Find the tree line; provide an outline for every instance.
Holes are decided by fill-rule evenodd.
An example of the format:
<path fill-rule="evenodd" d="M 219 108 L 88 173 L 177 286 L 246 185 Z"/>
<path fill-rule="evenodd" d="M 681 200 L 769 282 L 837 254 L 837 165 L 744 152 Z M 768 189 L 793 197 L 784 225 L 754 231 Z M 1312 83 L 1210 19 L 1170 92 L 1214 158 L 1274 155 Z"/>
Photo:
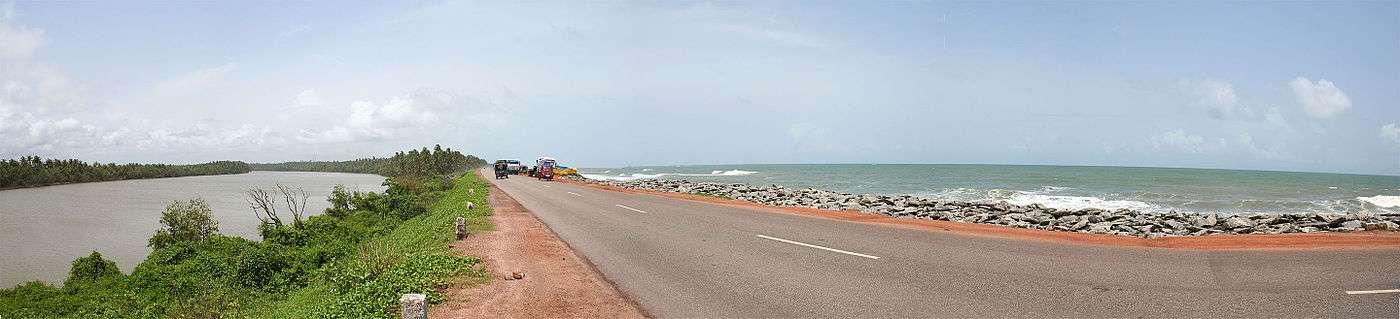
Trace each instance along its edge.
<path fill-rule="evenodd" d="M 266 171 L 303 171 L 357 173 L 374 174 L 389 177 L 412 177 L 451 174 L 485 166 L 488 162 L 473 155 L 466 155 L 460 152 L 436 144 L 432 149 L 424 147 L 420 150 L 399 151 L 389 158 L 374 157 L 344 161 L 307 161 L 276 163 L 256 163 L 250 165 L 253 170 Z"/>
<path fill-rule="evenodd" d="M 37 156 L 26 156 L 18 159 L 0 160 L 0 189 L 31 187 L 70 183 L 92 182 L 186 176 L 248 173 L 251 169 L 248 164 L 240 161 L 219 161 L 200 164 L 184 165 L 154 164 L 122 164 L 93 162 L 89 163 L 74 159 L 44 159 Z"/>
<path fill-rule="evenodd" d="M 334 162 L 265 164 L 280 168 L 338 172 L 387 173 L 384 192 L 357 192 L 336 185 L 327 199 L 330 205 L 322 214 L 307 214 L 308 195 L 302 188 L 278 185 L 272 190 L 253 188 L 246 193 L 252 213 L 259 218 L 259 240 L 222 235 L 208 203 L 198 198 L 170 203 L 160 215 L 160 225 L 146 243 L 153 251 L 128 275 L 96 251 L 74 261 L 67 278 L 59 287 L 38 280 L 0 289 L 0 318 L 375 318 L 396 317 L 392 311 L 402 293 L 428 292 L 430 300 L 443 300 L 437 290 L 452 276 L 468 276 L 467 280 L 484 280 L 489 275 L 477 266 L 478 259 L 452 254 L 447 245 L 452 237 L 449 225 L 458 217 L 484 221 L 491 208 L 485 206 L 486 183 L 470 173 L 458 174 L 485 162 L 474 157 L 436 147 L 397 153 L 392 158 Z"/>

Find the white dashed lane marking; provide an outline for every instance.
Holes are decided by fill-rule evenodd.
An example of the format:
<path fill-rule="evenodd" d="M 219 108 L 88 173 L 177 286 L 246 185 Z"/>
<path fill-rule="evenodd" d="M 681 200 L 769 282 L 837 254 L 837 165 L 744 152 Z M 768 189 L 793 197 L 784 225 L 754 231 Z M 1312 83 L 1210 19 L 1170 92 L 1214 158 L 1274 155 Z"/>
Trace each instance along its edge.
<path fill-rule="evenodd" d="M 1376 290 L 1354 291 L 1346 291 L 1345 293 L 1349 295 L 1375 294 L 1400 293 L 1400 289 L 1390 289 L 1388 290 Z"/>
<path fill-rule="evenodd" d="M 796 245 L 824 250 L 861 257 L 872 259 L 878 259 L 881 257 L 841 250 L 822 246 L 804 243 L 790 240 L 773 237 L 762 235 L 756 235 L 757 237 L 777 241 Z"/>
<path fill-rule="evenodd" d="M 629 210 L 641 213 L 649 213 L 645 211 L 644 211 L 634 208 L 619 204 L 615 205 L 615 206 Z"/>

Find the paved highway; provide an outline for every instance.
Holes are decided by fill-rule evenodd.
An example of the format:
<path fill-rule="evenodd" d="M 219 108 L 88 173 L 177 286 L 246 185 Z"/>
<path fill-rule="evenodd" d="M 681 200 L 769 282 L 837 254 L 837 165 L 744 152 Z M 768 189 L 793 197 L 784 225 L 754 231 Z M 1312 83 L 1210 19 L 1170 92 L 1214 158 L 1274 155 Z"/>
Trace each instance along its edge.
<path fill-rule="evenodd" d="M 1202 251 L 1074 245 L 1027 240 L 990 238 L 825 219 L 640 194 L 630 194 L 556 182 L 544 182 L 518 177 L 495 181 L 499 187 L 527 208 L 654 317 L 1335 317 L 1396 318 L 1400 302 L 1400 250 Z"/>

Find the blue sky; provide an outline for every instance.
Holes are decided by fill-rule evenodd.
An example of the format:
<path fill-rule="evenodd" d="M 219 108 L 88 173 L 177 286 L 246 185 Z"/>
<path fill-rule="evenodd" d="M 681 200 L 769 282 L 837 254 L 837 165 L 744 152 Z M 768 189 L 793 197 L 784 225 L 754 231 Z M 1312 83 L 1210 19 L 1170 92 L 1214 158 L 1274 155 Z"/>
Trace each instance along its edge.
<path fill-rule="evenodd" d="M 34 155 L 137 162 L 270 161 L 356 158 L 437 142 L 490 158 L 550 155 L 576 166 L 736 163 L 984 163 L 1197 167 L 1400 174 L 1400 2 L 819 2 L 431 2 L 200 2 L 20 2 L 0 4 L 0 137 L 0 157 Z"/>

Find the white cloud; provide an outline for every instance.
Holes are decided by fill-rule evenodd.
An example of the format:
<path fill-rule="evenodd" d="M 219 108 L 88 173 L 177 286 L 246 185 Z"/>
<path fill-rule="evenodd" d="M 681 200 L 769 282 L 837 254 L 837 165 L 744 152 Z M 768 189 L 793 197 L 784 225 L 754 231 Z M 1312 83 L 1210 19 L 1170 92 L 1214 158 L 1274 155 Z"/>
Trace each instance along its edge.
<path fill-rule="evenodd" d="M 1280 110 L 1276 107 L 1270 107 L 1265 114 L 1264 117 L 1265 122 L 1271 126 L 1277 128 L 1291 131 L 1293 128 L 1291 124 L 1280 112 Z"/>
<path fill-rule="evenodd" d="M 0 4 L 0 138 L 0 159 L 7 155 L 28 154 L 65 147 L 79 146 L 93 141 L 95 136 L 100 135 L 100 128 L 85 123 L 70 114 L 78 113 L 87 104 L 83 88 L 57 69 L 34 60 L 35 53 L 47 43 L 44 30 L 18 25 L 14 19 L 15 14 L 13 3 Z"/>
<path fill-rule="evenodd" d="M 1272 145 L 1267 147 L 1258 145 L 1250 134 L 1243 133 L 1235 137 L 1233 141 L 1236 147 L 1242 149 L 1259 158 L 1276 161 L 1287 160 L 1293 159 L 1283 151 L 1283 146 L 1279 144 Z"/>
<path fill-rule="evenodd" d="M 1241 133 L 1231 138 L 1215 138 L 1189 133 L 1182 129 L 1178 129 L 1150 137 L 1148 142 L 1154 148 L 1160 150 L 1168 150 L 1191 154 L 1209 154 L 1215 156 L 1237 154 L 1246 154 L 1261 159 L 1272 161 L 1296 161 L 1296 157 L 1290 155 L 1285 144 L 1277 142 L 1271 143 L 1264 143 L 1257 140 L 1249 133 Z"/>
<path fill-rule="evenodd" d="M 1150 141 L 1154 148 L 1163 149 L 1172 149 L 1194 154 L 1202 154 L 1211 152 L 1225 147 L 1227 142 L 1223 139 L 1209 140 L 1199 135 L 1189 134 L 1181 129 L 1166 132 L 1151 138 Z"/>
<path fill-rule="evenodd" d="M 237 63 L 227 63 L 222 65 L 195 70 L 185 74 L 165 80 L 155 85 L 153 89 L 153 95 L 162 97 L 185 96 L 200 93 L 236 69 Z"/>
<path fill-rule="evenodd" d="M 46 41 L 43 30 L 16 25 L 12 23 L 15 13 L 13 3 L 0 3 L 0 60 L 9 59 L 29 59 L 36 50 L 44 45 Z"/>
<path fill-rule="evenodd" d="M 349 115 L 338 124 L 324 130 L 301 130 L 297 137 L 301 142 L 316 143 L 335 143 L 365 141 L 379 141 L 402 136 L 426 129 L 437 121 L 437 115 L 421 106 L 417 96 L 411 95 L 390 99 L 382 104 L 368 101 L 358 101 L 351 103 Z"/>
<path fill-rule="evenodd" d="M 1320 79 L 1315 82 L 1301 76 L 1289 83 L 1306 113 L 1313 117 L 1322 119 L 1330 118 L 1351 109 L 1352 103 L 1348 96 L 1331 82 L 1325 79 Z"/>
<path fill-rule="evenodd" d="M 1231 83 L 1220 80 L 1210 79 L 1195 81 L 1187 79 L 1178 80 L 1178 85 L 1182 91 L 1193 99 L 1192 103 L 1196 106 L 1205 109 L 1210 116 L 1221 119 L 1233 117 L 1238 114 L 1248 117 L 1253 117 L 1253 112 L 1247 108 L 1241 107 L 1237 96 Z"/>
<path fill-rule="evenodd" d="M 312 107 L 321 107 L 329 104 L 314 90 L 305 90 L 296 96 L 293 102 L 293 107 L 305 108 Z"/>
<path fill-rule="evenodd" d="M 1397 127 L 1397 124 L 1393 123 L 1390 123 L 1380 127 L 1379 134 L 1380 138 L 1386 139 L 1400 145 L 1400 127 Z"/>

